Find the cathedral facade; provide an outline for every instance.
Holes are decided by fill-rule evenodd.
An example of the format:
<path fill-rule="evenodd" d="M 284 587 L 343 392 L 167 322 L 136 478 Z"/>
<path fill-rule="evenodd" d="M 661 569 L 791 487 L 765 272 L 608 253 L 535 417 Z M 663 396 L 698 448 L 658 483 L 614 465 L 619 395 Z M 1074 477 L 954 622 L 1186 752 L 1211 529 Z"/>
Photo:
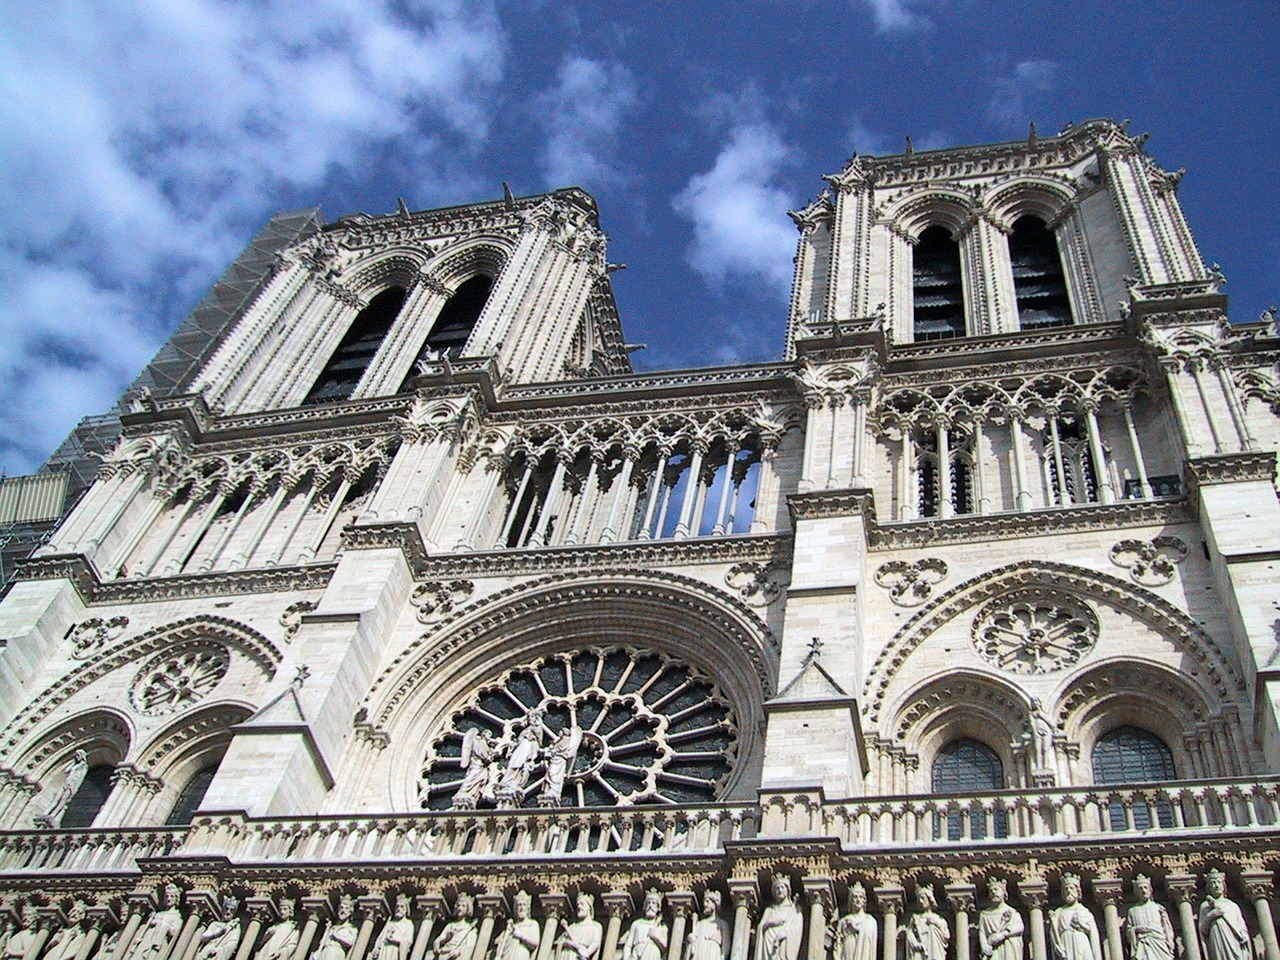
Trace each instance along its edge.
<path fill-rule="evenodd" d="M 1272 905 L 1280 862 L 1280 501 L 1280 342 L 1274 321 L 1229 325 L 1220 272 L 1203 264 L 1175 196 L 1180 174 L 1160 169 L 1121 125 L 1095 120 L 1024 141 L 851 160 L 802 211 L 788 331 L 777 362 L 644 374 L 632 371 L 594 199 L 579 191 L 324 223 L 305 213 L 276 217 L 110 415 L 84 425 L 54 460 L 82 465 L 100 447 L 97 475 L 68 472 L 76 503 L 18 571 L 0 605 L 0 881 L 4 960 L 799 960 L 1280 960 Z"/>

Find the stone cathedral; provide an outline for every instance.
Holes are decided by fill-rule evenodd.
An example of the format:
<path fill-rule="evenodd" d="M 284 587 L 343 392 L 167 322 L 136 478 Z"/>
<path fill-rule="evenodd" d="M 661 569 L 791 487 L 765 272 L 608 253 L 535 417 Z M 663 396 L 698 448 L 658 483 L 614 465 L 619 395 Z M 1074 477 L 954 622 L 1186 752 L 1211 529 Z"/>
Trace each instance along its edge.
<path fill-rule="evenodd" d="M 799 235 L 789 323 L 777 362 L 637 375 L 619 322 L 596 204 L 581 190 L 323 223 L 316 210 L 274 217 L 110 413 L 87 419 L 43 470 L 66 483 L 68 507 L 14 572 L 0 611 L 0 960 L 1229 960 L 1280 960 L 1274 906 L 1280 859 L 1280 508 L 1280 344 L 1273 310 L 1254 323 L 1228 324 L 1221 271 L 1203 264 L 1175 196 L 1181 173 L 1160 169 L 1123 125 L 1097 120 L 1017 142 L 851 159 L 794 219 Z"/>

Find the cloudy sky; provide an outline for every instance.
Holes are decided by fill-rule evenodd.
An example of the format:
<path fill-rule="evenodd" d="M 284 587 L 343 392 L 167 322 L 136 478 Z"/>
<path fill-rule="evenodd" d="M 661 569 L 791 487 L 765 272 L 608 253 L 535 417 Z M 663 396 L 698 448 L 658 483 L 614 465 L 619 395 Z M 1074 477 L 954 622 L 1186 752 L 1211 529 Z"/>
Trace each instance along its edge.
<path fill-rule="evenodd" d="M 626 4 L 528 0 L 45 0 L 0 0 L 0 466 L 11 475 L 36 468 L 81 416 L 105 409 L 273 210 L 319 205 L 329 220 L 354 211 L 391 212 L 401 196 L 413 209 L 499 197 L 503 179 L 521 194 L 577 183 L 598 196 L 612 260 L 630 264 L 613 279 L 629 340 L 650 344 L 635 360 L 643 370 L 779 357 L 795 235 L 785 211 L 805 204 L 851 153 L 898 152 L 909 133 L 918 149 L 1022 137 L 1032 119 L 1045 135 L 1089 117 L 1132 118 L 1132 129 L 1153 134 L 1147 148 L 1166 168 L 1188 167 L 1180 194 L 1205 258 L 1223 265 L 1234 320 L 1251 320 L 1279 298 L 1280 40 L 1273 2 L 1192 4 L 1161 0 L 709 0 Z"/>

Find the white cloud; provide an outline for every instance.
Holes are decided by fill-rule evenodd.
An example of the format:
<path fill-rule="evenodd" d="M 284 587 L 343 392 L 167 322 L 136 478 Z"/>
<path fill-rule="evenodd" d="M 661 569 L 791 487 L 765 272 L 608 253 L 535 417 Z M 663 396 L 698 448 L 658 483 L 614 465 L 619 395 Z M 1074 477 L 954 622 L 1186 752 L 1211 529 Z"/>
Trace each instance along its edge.
<path fill-rule="evenodd" d="M 619 63 L 568 55 L 561 64 L 555 86 L 537 99 L 546 140 L 541 159 L 545 179 L 549 187 L 580 185 L 593 189 L 627 181 L 629 175 L 617 156 L 619 137 L 624 121 L 638 103 L 637 86 L 631 70 Z"/>
<path fill-rule="evenodd" d="M 797 159 L 777 128 L 751 110 L 730 127 L 727 139 L 710 170 L 693 176 L 673 201 L 674 210 L 693 224 L 694 239 L 685 256 L 694 270 L 715 287 L 722 287 L 733 275 L 761 282 L 769 292 L 785 300 L 789 295 L 797 233 L 785 212 L 796 204 L 777 183 L 780 173 Z"/>
<path fill-rule="evenodd" d="M 487 138 L 492 87 L 502 78 L 506 40 L 489 0 L 439 0 L 404 4 L 388 0 L 285 0 L 249 5 L 223 0 L 139 0 L 111 3 L 53 0 L 45 4 L 9 5 L 0 32 L 0 117 L 8 148 L 0 165 L 0 205 L 7 211 L 0 235 L 0 461 L 11 473 L 32 468 L 61 440 L 80 414 L 104 410 L 162 342 L 173 311 L 196 298 L 276 205 L 316 192 L 329 178 L 362 174 L 391 144 L 416 170 L 418 184 L 451 175 L 440 149 L 473 150 Z"/>
<path fill-rule="evenodd" d="M 1054 88 L 1059 67 L 1056 62 L 1045 60 L 1025 60 L 1016 63 L 1011 71 L 995 80 L 993 94 L 988 104 L 988 118 L 999 124 L 1009 126 L 1026 123 L 1031 120 L 1030 111 L 1035 94 L 1049 91 Z"/>
<path fill-rule="evenodd" d="M 883 33 L 930 29 L 933 25 L 930 19 L 912 8 L 914 0 L 861 0 L 871 11 L 878 30 Z"/>

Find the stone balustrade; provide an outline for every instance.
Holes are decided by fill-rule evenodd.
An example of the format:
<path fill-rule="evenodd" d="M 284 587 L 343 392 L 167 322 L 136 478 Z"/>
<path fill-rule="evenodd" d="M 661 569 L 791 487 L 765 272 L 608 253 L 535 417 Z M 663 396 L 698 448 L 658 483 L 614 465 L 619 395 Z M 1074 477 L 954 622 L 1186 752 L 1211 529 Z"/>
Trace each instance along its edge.
<path fill-rule="evenodd" d="M 134 872 L 139 859 L 167 856 L 178 851 L 188 831 L 184 828 L 98 829 L 66 831 L 31 830 L 0 832 L 0 872 L 46 872 L 89 873 Z"/>

